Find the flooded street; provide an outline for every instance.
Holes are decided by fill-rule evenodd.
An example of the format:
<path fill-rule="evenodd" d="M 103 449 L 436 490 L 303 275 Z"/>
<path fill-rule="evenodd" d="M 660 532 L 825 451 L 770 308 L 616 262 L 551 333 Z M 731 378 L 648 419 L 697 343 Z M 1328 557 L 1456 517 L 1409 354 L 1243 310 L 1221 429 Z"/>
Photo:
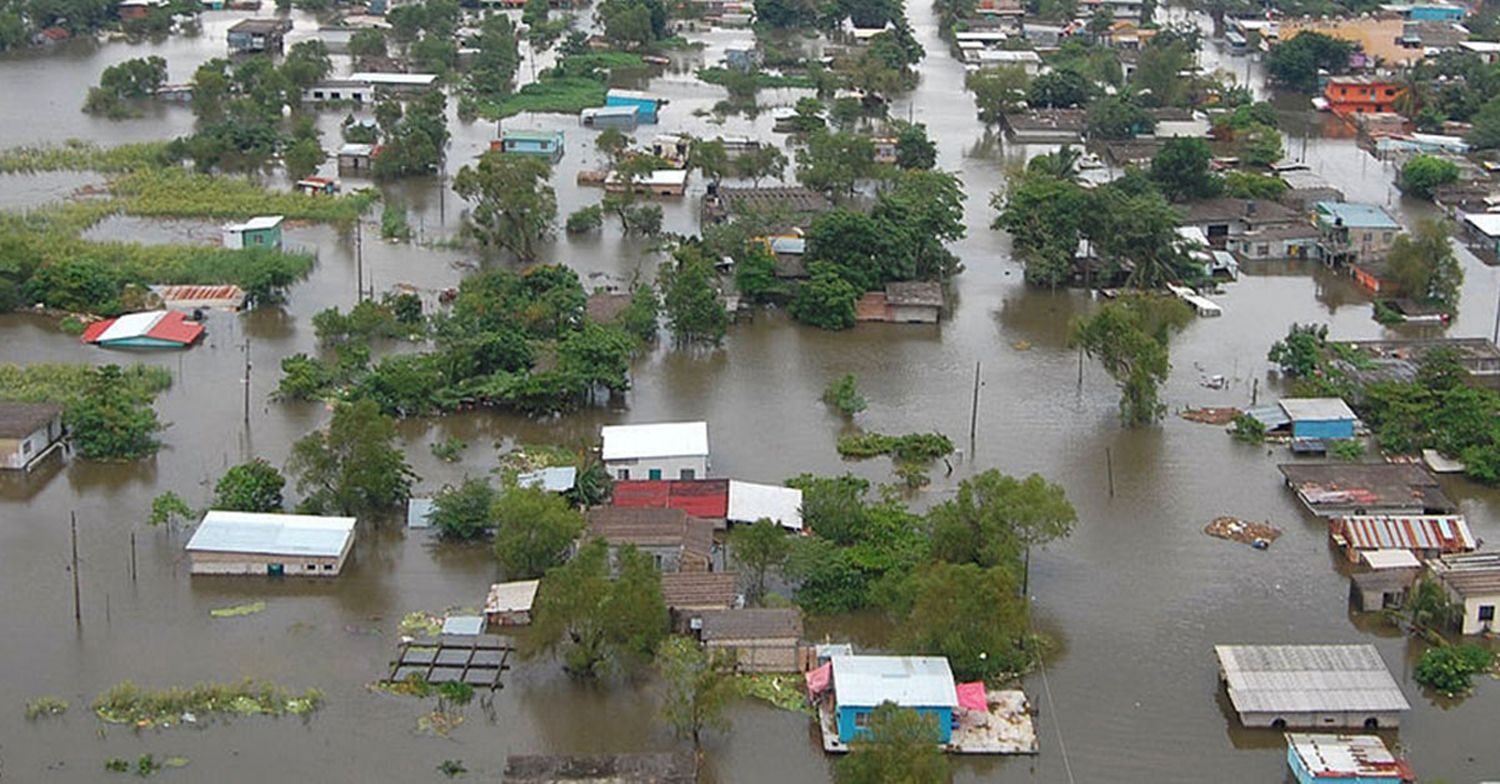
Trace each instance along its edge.
<path fill-rule="evenodd" d="M 870 404 L 859 424 L 880 432 L 943 431 L 963 452 L 912 504 L 925 509 L 977 471 L 1036 472 L 1064 486 L 1080 517 L 1072 537 L 1030 557 L 1034 621 L 1059 639 L 1059 654 L 1024 686 L 1039 710 L 1039 757 L 957 760 L 958 781 L 1137 783 L 1283 781 L 1286 749 L 1278 732 L 1240 729 L 1216 680 L 1214 643 L 1373 642 L 1413 704 L 1395 739 L 1424 778 L 1464 782 L 1500 777 L 1500 686 L 1488 679 L 1458 705 L 1433 703 L 1411 679 L 1409 642 L 1393 630 L 1350 615 L 1347 579 L 1320 523 L 1302 510 L 1275 469 L 1285 450 L 1239 444 L 1219 429 L 1170 416 L 1158 427 L 1122 430 L 1110 377 L 1066 347 L 1069 322 L 1092 306 L 1086 293 L 1027 289 L 1006 237 L 987 229 L 1005 167 L 1043 150 L 1002 144 L 981 126 L 926 2 L 906 8 L 927 51 L 920 88 L 893 104 L 892 115 L 925 122 L 939 149 L 939 168 L 958 171 L 966 184 L 969 236 L 953 248 L 963 261 L 952 318 L 938 325 L 863 324 L 845 333 L 822 332 L 766 311 L 732 327 L 722 349 L 681 351 L 664 346 L 637 361 L 623 407 L 537 421 L 488 411 L 401 423 L 419 494 L 497 467 L 497 449 L 520 443 L 594 444 L 600 424 L 698 418 L 710 422 L 715 474 L 757 481 L 850 470 L 878 482 L 894 481 L 887 459 L 846 463 L 834 449 L 844 422 L 817 399 L 831 378 L 853 372 Z M 107 757 L 187 755 L 192 766 L 162 780 L 244 782 L 315 775 L 336 782 L 434 781 L 439 761 L 460 758 L 475 781 L 497 781 L 507 753 L 637 751 L 673 748 L 650 682 L 578 685 L 552 661 L 521 662 L 495 696 L 493 721 L 475 704 L 448 740 L 416 733 L 423 703 L 366 689 L 387 671 L 403 613 L 479 604 L 499 569 L 484 547 L 439 544 L 425 533 L 364 521 L 351 567 L 328 583 L 189 578 L 181 534 L 145 528 L 151 498 L 170 489 L 200 507 L 223 469 L 254 456 L 282 465 L 292 442 L 329 419 L 323 405 L 270 402 L 283 356 L 317 350 L 310 317 L 326 307 L 353 305 L 357 288 L 354 239 L 322 225 L 288 228 L 288 244 L 318 249 L 318 266 L 282 309 L 209 316 L 207 341 L 187 352 L 127 354 L 88 347 L 32 315 L 0 315 L 0 362 L 147 362 L 171 369 L 175 384 L 157 400 L 166 448 L 144 464 L 53 463 L 26 477 L 0 477 L 0 781 L 121 781 L 101 768 Z M 1195 321 L 1172 340 L 1173 373 L 1162 394 L 1169 407 L 1248 404 L 1256 378 L 1262 402 L 1279 393 L 1265 353 L 1292 321 L 1328 323 L 1336 339 L 1421 334 L 1381 328 L 1355 284 L 1316 265 L 1250 264 L 1218 300 L 1224 317 Z M 107 145 L 189 133 L 193 119 L 186 107 L 164 106 L 142 118 L 111 123 L 78 111 L 104 66 L 150 53 L 167 57 L 173 82 L 224 51 L 224 30 L 243 14 L 205 13 L 202 36 L 140 45 L 81 42 L 0 57 L 0 107 L 25 117 L 0 124 L 0 147 L 79 138 Z M 307 720 L 253 718 L 138 733 L 96 721 L 87 703 L 120 679 L 158 687 L 249 677 L 326 692 L 327 706 Z M 746 702 L 732 710 L 733 732 L 709 736 L 705 755 L 715 782 L 826 782 L 832 772 L 806 717 Z M 1287 103 L 1288 155 L 1304 159 L 1354 200 L 1389 203 L 1407 225 L 1431 208 L 1391 193 L 1391 170 L 1344 138 L 1321 137 L 1323 118 Z M 451 287 L 480 263 L 468 253 L 378 242 L 378 215 L 369 215 L 362 235 L 367 286 Z M 724 97 L 679 62 L 649 84 L 670 99 L 661 124 L 637 131 L 770 136 L 770 111 L 716 125 L 692 114 Z M 649 277 L 658 257 L 608 224 L 601 236 L 559 240 L 543 258 L 575 266 L 588 287 Z M 598 191 L 574 185 L 576 173 L 599 164 L 591 137 L 571 116 L 539 115 L 508 119 L 507 127 L 566 129 L 568 153 L 554 173 L 560 216 L 598 199 Z M 393 185 L 423 236 L 438 239 L 454 232 L 463 204 L 436 179 Z M 1466 274 L 1461 310 L 1448 336 L 1491 336 L 1500 274 L 1461 251 Z M 56 199 L 99 176 L 0 177 L 0 207 L 14 210 Z M 1500 494 L 1452 477 L 1443 483 L 1481 539 L 1500 542 Z M 212 240 L 211 224 L 116 220 L 90 234 L 151 242 Z M 1266 552 L 1204 536 L 1203 525 L 1220 514 L 1273 522 L 1286 533 Z M 495 138 L 495 124 L 453 124 L 449 176 Z M 694 234 L 702 180 L 694 175 L 687 198 L 666 206 L 666 230 Z M 77 513 L 83 620 L 73 625 L 67 521 Z M 59 694 L 75 706 L 61 719 L 26 722 L 20 706 L 40 694 Z M 213 619 L 209 609 L 261 599 L 268 609 L 245 618 Z M 459 463 L 437 461 L 429 445 L 453 436 L 469 443 Z M 808 625 L 821 636 L 860 632 L 858 619 L 819 619 Z M 972 379 L 978 362 L 983 382 L 974 443 L 968 440 Z M 245 341 L 253 366 L 249 425 L 242 418 Z M 321 115 L 325 147 L 337 147 L 340 112 Z M 747 34 L 728 30 L 705 51 L 680 56 L 712 62 L 724 42 Z M 792 104 L 797 91 L 762 91 L 761 105 Z M 1205 389 L 1201 376 L 1226 375 L 1227 389 Z M 131 581 L 130 533 L 136 531 L 138 575 Z"/>

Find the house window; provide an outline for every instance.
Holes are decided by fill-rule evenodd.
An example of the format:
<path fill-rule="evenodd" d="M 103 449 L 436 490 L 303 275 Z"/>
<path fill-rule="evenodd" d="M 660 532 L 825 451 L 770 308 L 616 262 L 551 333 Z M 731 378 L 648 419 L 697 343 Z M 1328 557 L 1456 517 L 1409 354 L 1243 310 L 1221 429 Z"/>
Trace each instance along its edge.
<path fill-rule="evenodd" d="M 1383 241 L 1390 243 L 1393 239 L 1393 232 L 1385 232 L 1383 235 Z"/>
<path fill-rule="evenodd" d="M 870 712 L 860 712 L 855 714 L 854 719 L 855 728 L 868 728 L 870 720 Z"/>
<path fill-rule="evenodd" d="M 685 468 L 680 471 L 680 479 L 685 480 L 692 480 L 696 478 L 694 469 Z"/>
<path fill-rule="evenodd" d="M 660 481 L 663 477 L 663 473 L 661 469 L 658 468 L 648 469 L 648 479 L 655 481 Z"/>
<path fill-rule="evenodd" d="M 1269 255 L 1269 244 L 1262 244 L 1257 247 L 1257 255 L 1264 257 Z"/>
<path fill-rule="evenodd" d="M 22 447 L 22 455 L 29 455 L 32 450 L 32 443 L 29 439 L 23 442 Z"/>
<path fill-rule="evenodd" d="M 622 481 L 628 481 L 630 478 L 630 473 L 629 469 L 618 469 L 616 479 Z"/>
<path fill-rule="evenodd" d="M 1374 236 L 1372 232 L 1366 232 L 1363 237 L 1363 240 L 1365 243 L 1369 243 L 1373 241 L 1373 236 Z"/>
<path fill-rule="evenodd" d="M 308 563 L 305 567 L 307 571 L 316 571 L 317 565 L 313 563 Z"/>
<path fill-rule="evenodd" d="M 1478 609 L 1478 620 L 1481 622 L 1493 622 L 1495 615 L 1495 607 L 1492 605 L 1481 605 Z"/>
<path fill-rule="evenodd" d="M 658 571 L 662 570 L 664 563 L 664 557 L 659 553 L 655 553 L 652 555 L 654 566 Z"/>
<path fill-rule="evenodd" d="M 324 571 L 333 571 L 333 564 L 325 563 L 322 567 Z"/>

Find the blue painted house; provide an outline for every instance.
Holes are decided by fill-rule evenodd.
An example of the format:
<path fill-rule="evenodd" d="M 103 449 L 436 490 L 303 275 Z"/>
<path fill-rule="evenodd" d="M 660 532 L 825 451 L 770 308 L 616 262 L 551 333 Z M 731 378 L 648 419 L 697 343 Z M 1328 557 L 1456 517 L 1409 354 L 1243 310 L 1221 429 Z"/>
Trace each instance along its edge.
<path fill-rule="evenodd" d="M 637 108 L 637 121 L 643 124 L 656 124 L 658 120 L 658 113 L 659 107 L 665 104 L 665 100 L 641 91 L 614 89 L 610 89 L 606 96 L 606 107 L 612 107 L 633 106 Z"/>
<path fill-rule="evenodd" d="M 956 687 L 948 661 L 945 657 L 851 655 L 832 657 L 832 683 L 839 741 L 847 744 L 867 734 L 870 715 L 878 705 L 889 702 L 935 718 L 940 742 L 946 744 L 951 740 L 954 710 L 958 707 Z"/>
<path fill-rule="evenodd" d="M 561 159 L 564 153 L 564 134 L 561 130 L 551 131 L 521 130 L 503 130 L 500 140 L 491 143 L 491 149 L 507 153 L 530 155 L 547 158 L 554 163 Z"/>
<path fill-rule="evenodd" d="M 1293 440 L 1309 439 L 1322 441 L 1350 439 L 1355 437 L 1356 415 L 1341 398 L 1287 398 L 1279 401 L 1279 405 L 1291 423 Z"/>
<path fill-rule="evenodd" d="M 1406 762 L 1392 754 L 1379 736 L 1288 733 L 1286 737 L 1288 765 L 1297 784 L 1408 784 L 1416 780 L 1415 774 Z"/>
<path fill-rule="evenodd" d="M 611 128 L 633 130 L 639 122 L 638 107 L 634 105 L 627 106 L 611 106 L 590 108 L 582 110 L 580 114 L 580 123 L 586 127 Z"/>
<path fill-rule="evenodd" d="M 1425 5 L 1412 5 L 1406 10 L 1405 17 L 1413 21 L 1427 21 L 1458 22 L 1463 20 L 1466 15 L 1466 9 L 1460 6 L 1441 4 L 1429 4 Z"/>

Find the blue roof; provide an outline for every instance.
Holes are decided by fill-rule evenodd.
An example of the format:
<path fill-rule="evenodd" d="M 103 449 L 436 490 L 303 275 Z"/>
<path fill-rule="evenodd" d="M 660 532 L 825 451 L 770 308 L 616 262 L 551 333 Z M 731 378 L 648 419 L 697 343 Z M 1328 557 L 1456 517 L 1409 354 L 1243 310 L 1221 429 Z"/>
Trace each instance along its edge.
<path fill-rule="evenodd" d="M 433 498 L 419 498 L 413 497 L 408 500 L 407 524 L 409 528 L 430 528 L 432 524 L 430 519 L 434 506 Z"/>
<path fill-rule="evenodd" d="M 564 467 L 549 467 L 534 471 L 517 475 L 516 482 L 519 487 L 538 487 L 549 492 L 559 493 L 571 490 L 576 483 L 577 469 L 571 465 Z"/>
<path fill-rule="evenodd" d="M 1335 202 L 1323 201 L 1316 204 L 1317 212 L 1321 215 L 1326 215 L 1329 220 L 1341 220 L 1343 226 L 1353 228 L 1367 228 L 1400 230 L 1400 224 L 1378 205 L 1353 202 Z"/>
<path fill-rule="evenodd" d="M 213 510 L 208 512 L 185 548 L 189 551 L 200 551 L 292 556 L 339 557 L 354 534 L 355 517 L 324 517 L 304 515 L 269 514 Z"/>

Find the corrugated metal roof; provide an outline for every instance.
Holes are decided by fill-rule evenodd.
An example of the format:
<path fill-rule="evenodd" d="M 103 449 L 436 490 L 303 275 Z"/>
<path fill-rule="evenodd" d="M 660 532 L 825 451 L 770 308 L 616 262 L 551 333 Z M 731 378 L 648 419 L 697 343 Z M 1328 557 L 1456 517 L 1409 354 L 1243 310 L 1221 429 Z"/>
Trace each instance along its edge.
<path fill-rule="evenodd" d="M 705 421 L 606 426 L 601 431 L 603 443 L 602 458 L 607 461 L 613 460 L 689 456 L 708 456 L 708 427 Z"/>
<path fill-rule="evenodd" d="M 943 657 L 900 656 L 835 656 L 831 659 L 836 705 L 841 706 L 872 707 L 888 701 L 903 707 L 958 707 L 955 684 L 948 661 Z"/>
<path fill-rule="evenodd" d="M 352 517 L 326 517 L 303 515 L 268 514 L 213 510 L 208 512 L 185 548 L 191 552 L 220 552 L 250 554 L 324 557 L 338 557 L 353 537 L 356 519 Z"/>
<path fill-rule="evenodd" d="M 485 603 L 485 613 L 491 613 L 529 611 L 533 605 L 540 580 L 526 580 L 492 584 Z"/>
<path fill-rule="evenodd" d="M 1370 645 L 1220 645 L 1215 647 L 1231 700 L 1238 712 L 1249 713 L 1360 712 L 1396 712 L 1408 710 L 1410 706 L 1374 647 Z"/>
<path fill-rule="evenodd" d="M 680 510 L 693 517 L 714 520 L 725 519 L 728 515 L 729 481 L 720 479 L 699 479 L 695 480 L 623 480 L 615 482 L 611 499 L 612 506 L 623 508 L 656 508 Z"/>
<path fill-rule="evenodd" d="M 432 527 L 430 519 L 434 506 L 434 501 L 430 498 L 415 498 L 408 499 L 407 524 L 409 528 L 423 529 Z"/>
<path fill-rule="evenodd" d="M 559 493 L 571 490 L 576 484 L 577 468 L 572 466 L 564 467 L 549 467 L 530 472 L 518 474 L 516 478 L 517 487 L 538 487 L 549 492 Z"/>
<path fill-rule="evenodd" d="M 799 531 L 803 528 L 802 511 L 802 490 L 787 487 L 730 480 L 728 484 L 728 498 L 727 519 L 732 522 L 754 523 L 762 519 L 768 519 L 784 527 Z"/>
<path fill-rule="evenodd" d="M 1393 755 L 1378 736 L 1365 735 L 1298 734 L 1290 733 L 1285 736 L 1290 752 L 1300 761 L 1303 768 L 1316 778 L 1358 778 L 1362 781 L 1377 780 L 1406 781 L 1414 777 L 1406 763 Z"/>
<path fill-rule="evenodd" d="M 464 616 L 452 616 L 445 619 L 442 628 L 442 635 L 476 636 L 483 632 L 486 620 L 481 616 L 462 615 Z"/>
<path fill-rule="evenodd" d="M 1476 544 L 1463 516 L 1349 516 L 1335 520 L 1332 531 L 1344 537 L 1349 547 L 1359 550 L 1400 549 L 1405 550 L 1440 550 L 1444 552 L 1460 552 L 1474 549 Z"/>
<path fill-rule="evenodd" d="M 1422 564 L 1410 550 L 1393 549 L 1391 550 L 1369 550 L 1361 553 L 1361 559 L 1374 570 L 1409 568 L 1419 568 Z"/>
<path fill-rule="evenodd" d="M 1430 564 L 1434 575 L 1448 587 L 1461 596 L 1500 595 L 1500 552 L 1475 552 L 1466 554 L 1446 555 Z"/>
<path fill-rule="evenodd" d="M 1355 414 L 1341 398 L 1284 398 L 1279 401 L 1279 405 L 1292 421 L 1302 421 L 1355 420 Z"/>

